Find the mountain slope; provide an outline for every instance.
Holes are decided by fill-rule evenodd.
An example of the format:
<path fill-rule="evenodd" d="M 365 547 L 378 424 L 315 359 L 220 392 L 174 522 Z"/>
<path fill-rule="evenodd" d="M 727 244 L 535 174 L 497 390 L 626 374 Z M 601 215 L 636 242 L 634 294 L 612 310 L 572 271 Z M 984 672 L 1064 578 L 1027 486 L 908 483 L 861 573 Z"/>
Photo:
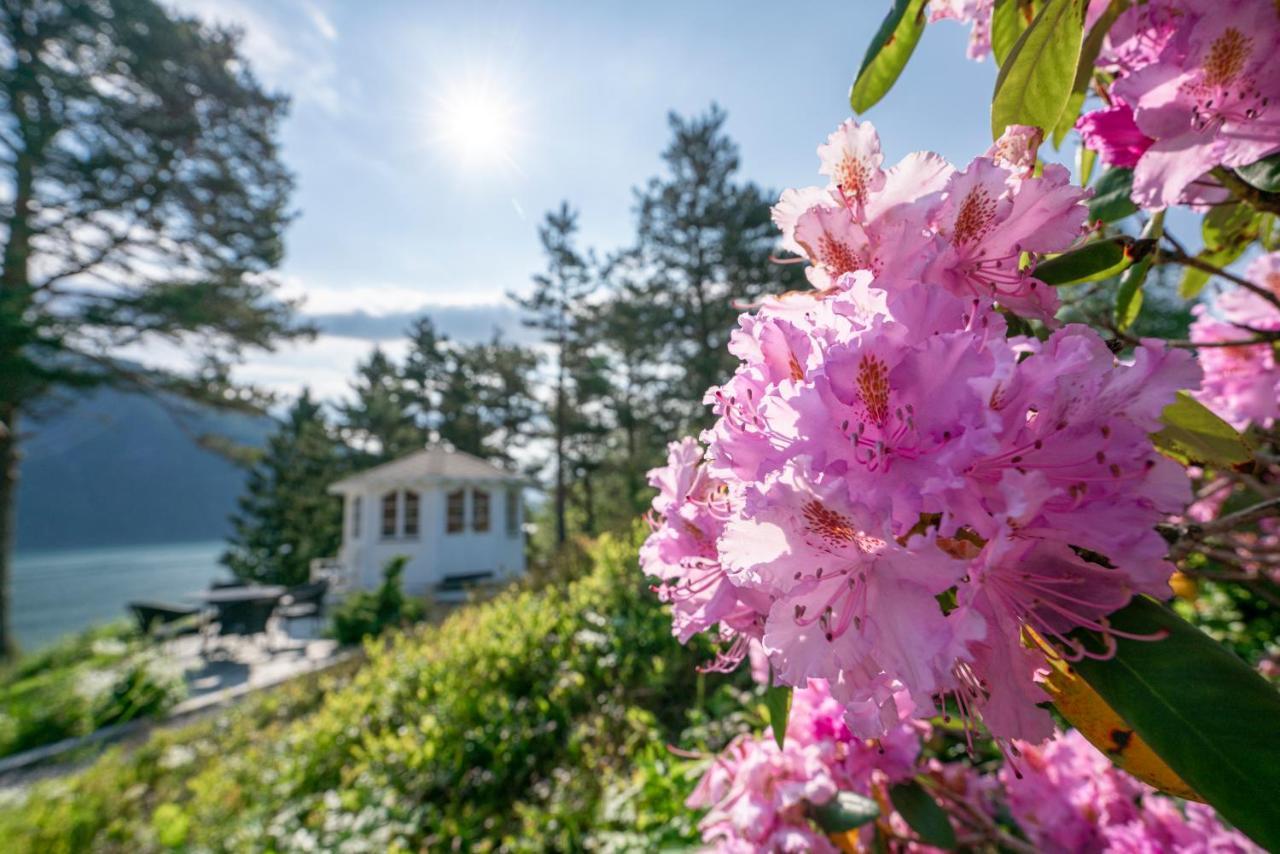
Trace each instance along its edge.
<path fill-rule="evenodd" d="M 244 471 L 224 458 L 199 446 L 194 437 L 206 433 L 220 434 L 241 445 L 260 446 L 272 428 L 271 419 L 187 408 L 181 424 L 155 399 L 112 389 L 101 389 L 69 397 L 39 419 L 25 423 L 17 512 L 17 548 L 23 550 L 196 541 L 222 538 L 228 529 L 227 516 L 233 511 L 244 482 Z"/>

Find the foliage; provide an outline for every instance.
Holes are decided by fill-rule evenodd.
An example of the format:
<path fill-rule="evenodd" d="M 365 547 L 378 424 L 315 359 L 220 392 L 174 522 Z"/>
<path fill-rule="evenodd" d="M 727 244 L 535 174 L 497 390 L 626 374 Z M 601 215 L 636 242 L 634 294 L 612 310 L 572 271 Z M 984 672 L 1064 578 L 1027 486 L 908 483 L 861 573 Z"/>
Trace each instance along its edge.
<path fill-rule="evenodd" d="M 311 560 L 335 555 L 341 541 L 342 511 L 340 498 L 328 494 L 327 487 L 342 474 L 346 466 L 345 455 L 331 431 L 320 406 L 304 390 L 267 444 L 266 450 L 250 472 L 237 514 L 232 518 L 233 532 L 221 561 L 239 578 L 249 581 L 293 586 L 309 580 Z"/>
<path fill-rule="evenodd" d="M 388 628 L 404 626 L 422 619 L 426 610 L 422 602 L 404 596 L 402 588 L 402 575 L 409 558 L 397 556 L 387 563 L 383 571 L 383 581 L 375 591 L 353 591 L 334 609 L 332 617 L 334 637 L 342 644 L 354 644 L 371 637 L 376 637 Z"/>
<path fill-rule="evenodd" d="M 105 625 L 64 639 L 0 671 L 0 757 L 91 732 L 99 728 L 140 718 L 160 716 L 185 696 L 185 686 L 180 674 L 126 623 Z"/>
<path fill-rule="evenodd" d="M 464 844 L 471 850 L 567 850 L 629 834 L 626 815 L 645 815 L 637 830 L 672 841 L 689 841 L 689 819 L 669 820 L 687 792 L 688 778 L 667 779 L 666 772 L 679 764 L 660 745 L 704 740 L 716 750 L 747 721 L 739 710 L 744 697 L 724 679 L 699 675 L 694 667 L 709 654 L 704 644 L 684 649 L 669 634 L 668 621 L 634 566 L 634 544 L 606 537 L 594 550 L 595 568 L 589 575 L 568 585 L 512 592 L 457 612 L 439 625 L 396 634 L 367 646 L 367 660 L 353 676 L 282 688 L 208 724 L 155 736 L 131 755 L 113 751 L 83 772 L 34 788 L 0 812 L 0 834 L 15 851 L 158 851 L 162 836 L 187 828 L 182 843 L 194 850 L 430 850 Z"/>

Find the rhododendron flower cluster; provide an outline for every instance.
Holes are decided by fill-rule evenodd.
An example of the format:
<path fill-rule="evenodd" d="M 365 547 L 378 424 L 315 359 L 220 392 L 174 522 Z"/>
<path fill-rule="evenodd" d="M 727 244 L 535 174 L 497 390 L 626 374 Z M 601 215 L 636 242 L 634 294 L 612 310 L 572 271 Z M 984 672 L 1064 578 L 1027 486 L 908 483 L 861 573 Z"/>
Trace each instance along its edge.
<path fill-rule="evenodd" d="M 709 810 L 700 825 L 704 841 L 723 851 L 835 852 L 839 850 L 810 822 L 809 808 L 826 804 L 842 791 L 871 795 L 874 790 L 913 776 L 921 750 L 920 735 L 928 730 L 925 724 L 903 724 L 873 743 L 854 737 L 843 719 L 843 708 L 821 680 L 795 692 L 783 749 L 771 738 L 739 737 L 714 760 L 687 801 L 689 807 Z"/>
<path fill-rule="evenodd" d="M 1272 342 L 1263 342 L 1237 346 L 1202 346 L 1199 357 L 1205 373 L 1200 400 L 1239 429 L 1252 424 L 1270 428 L 1280 417 L 1280 368 Z M 1260 332 L 1280 332 L 1280 308 L 1258 294 L 1243 288 L 1235 288 L 1218 298 L 1212 308 L 1201 305 L 1192 310 L 1198 315 L 1191 328 L 1192 342 L 1213 345 L 1233 341 L 1250 341 Z M 1246 279 L 1263 287 L 1280 298 L 1280 251 L 1258 257 L 1245 272 Z"/>
<path fill-rule="evenodd" d="M 888 786 L 922 775 L 949 814 L 957 838 L 973 844 L 996 841 L 990 835 L 1003 816 L 1011 817 L 1036 851 L 1052 852 L 1100 851 L 1130 854 L 1183 851 L 1252 854 L 1261 850 L 1240 833 L 1223 826 L 1211 807 L 1171 799 L 1119 769 L 1077 732 L 1058 733 L 1041 745 L 1020 742 L 1016 769 L 1008 763 L 993 773 L 980 773 L 967 763 L 922 759 L 922 740 L 930 735 L 927 724 L 902 724 L 878 741 L 856 739 L 843 723 L 840 706 L 824 683 L 816 680 L 796 693 L 783 749 L 769 736 L 741 736 L 715 757 L 686 803 L 690 808 L 708 810 L 700 824 L 703 842 L 715 851 L 835 852 L 839 850 L 812 819 L 812 807 L 828 803 L 841 791 L 874 798 L 884 809 L 889 809 Z M 936 851 L 911 840 L 914 834 L 900 815 L 892 811 L 858 830 L 859 842 L 870 851 L 877 831 L 904 843 L 901 850 Z"/>
<path fill-rule="evenodd" d="M 641 562 L 671 606 L 680 638 L 712 629 L 729 642 L 721 666 L 734 666 L 758 640 L 778 680 L 797 687 L 825 679 L 856 736 L 879 736 L 947 701 L 968 721 L 981 717 L 996 736 L 1038 740 L 1053 730 L 1034 676 L 1046 663 L 1035 641 L 1056 643 L 1068 656 L 1090 654 L 1067 634 L 1085 626 L 1114 641 L 1106 616 L 1138 593 L 1167 594 L 1166 545 L 1153 527 L 1165 514 L 1182 511 L 1191 496 L 1185 471 L 1153 450 L 1149 435 L 1178 389 L 1196 386 L 1200 373 L 1190 355 L 1148 340 L 1124 363 L 1087 327 L 1069 324 L 1041 339 L 1009 335 L 1000 306 L 1043 318 L 1051 313 L 1053 297 L 1016 258 L 1022 253 L 1066 248 L 1083 223 L 1082 194 L 1048 171 L 1039 179 L 1018 171 L 1018 132 L 959 172 L 926 153 L 881 172 L 878 141 L 868 125 L 844 124 L 820 151 L 832 187 L 785 193 L 776 215 L 786 238 L 806 249 L 820 290 L 773 299 L 742 318 L 729 347 L 742 362 L 733 377 L 707 394 L 717 422 L 703 434 L 705 451 L 691 438 L 672 446 L 668 465 L 650 475 L 659 492 Z"/>
<path fill-rule="evenodd" d="M 785 191 L 773 215 L 783 234 L 782 247 L 808 258 L 807 276 L 817 289 L 831 289 L 845 274 L 866 271 L 873 275 L 878 289 L 893 293 L 926 279 L 958 296 L 998 300 L 1003 306 L 1025 316 L 1048 320 L 1060 304 L 1054 290 L 1036 279 L 1029 258 L 1066 249 L 1081 236 L 1087 216 L 1084 190 L 1071 185 L 1068 170 L 1057 164 L 1046 165 L 1038 178 L 1031 175 L 1040 138 L 1037 129 L 1014 125 L 987 153 L 959 171 L 936 154 L 917 151 L 885 170 L 879 137 L 871 124 L 846 121 L 818 148 L 822 174 L 830 177 L 829 185 Z"/>
<path fill-rule="evenodd" d="M 1280 44 L 1280 7 L 1256 0 L 1152 0 L 1131 5 L 1112 27 L 1096 66 L 1112 76 L 1105 108 L 1083 115 L 1077 124 L 1087 146 L 1100 152 L 1105 163 L 1134 168 L 1132 200 L 1145 208 L 1220 200 L 1224 193 L 1206 173 L 1218 166 L 1241 168 L 1280 150 L 1280 66 L 1274 59 Z M 1092 18 L 1100 14 L 1107 4 L 1098 0 L 1091 5 Z"/>
<path fill-rule="evenodd" d="M 1159 794 L 1154 789 L 1119 770 L 1077 731 L 1069 731 L 1041 745 L 1022 744 L 1017 775 L 1006 765 L 999 773 L 1011 814 L 1037 850 L 1048 852 L 1096 851 L 1119 852 L 1209 851 L 1224 854 L 1261 851 L 1240 833 L 1222 826 L 1212 808 L 1198 803 L 1186 803 L 1181 810 L 1176 800 Z"/>

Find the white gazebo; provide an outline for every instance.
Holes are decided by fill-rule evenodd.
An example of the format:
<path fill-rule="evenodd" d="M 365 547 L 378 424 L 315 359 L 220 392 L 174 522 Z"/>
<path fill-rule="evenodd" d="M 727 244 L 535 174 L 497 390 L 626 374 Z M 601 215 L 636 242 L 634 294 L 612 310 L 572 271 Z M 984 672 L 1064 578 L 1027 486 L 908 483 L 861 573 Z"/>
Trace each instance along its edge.
<path fill-rule="evenodd" d="M 400 554 L 408 558 L 403 575 L 404 592 L 415 595 L 429 594 L 444 599 L 459 598 L 466 586 L 503 581 L 524 574 L 526 569 L 523 524 L 523 478 L 474 456 L 440 447 L 429 448 L 332 483 L 328 491 L 344 498 L 344 530 L 341 550 L 335 560 L 319 562 L 315 573 L 329 575 L 339 587 L 371 590 L 379 585 L 387 562 Z"/>

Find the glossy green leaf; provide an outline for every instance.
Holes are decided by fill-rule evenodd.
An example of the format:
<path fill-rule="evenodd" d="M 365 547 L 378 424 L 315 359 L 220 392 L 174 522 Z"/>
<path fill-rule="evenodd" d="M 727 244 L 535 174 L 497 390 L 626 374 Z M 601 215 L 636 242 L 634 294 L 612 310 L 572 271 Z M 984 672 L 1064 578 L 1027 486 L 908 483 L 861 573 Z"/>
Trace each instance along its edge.
<path fill-rule="evenodd" d="M 1253 457 L 1253 451 L 1238 431 L 1186 392 L 1180 390 L 1174 402 L 1163 410 L 1160 421 L 1166 426 L 1153 435 L 1152 439 L 1156 447 L 1178 459 L 1220 467 L 1228 467 L 1247 462 Z"/>
<path fill-rule="evenodd" d="M 878 102 L 889 91 L 905 67 L 919 40 L 925 25 L 925 0 L 896 0 L 871 42 L 850 92 L 850 104 L 856 113 L 861 114 Z"/>
<path fill-rule="evenodd" d="M 1031 25 L 1020 36 L 999 72 L 993 97 L 991 120 L 993 138 L 998 138 L 1008 125 L 1017 124 L 1034 126 L 1051 131 L 1055 128 L 1070 96 L 1082 48 L 1084 0 L 1049 0 Z"/>
<path fill-rule="evenodd" d="M 1238 175 L 1254 187 L 1269 192 L 1280 192 L 1280 154 L 1276 154 L 1235 170 Z"/>
<path fill-rule="evenodd" d="M 1219 247 L 1238 240 L 1243 234 L 1248 233 L 1257 215 L 1249 205 L 1239 203 L 1215 205 L 1202 220 L 1202 236 L 1206 247 Z"/>
<path fill-rule="evenodd" d="M 1046 284 L 1053 286 L 1096 281 L 1118 275 L 1133 263 L 1133 255 L 1130 250 L 1135 242 L 1129 238 L 1113 238 L 1093 241 L 1078 248 L 1043 261 L 1036 266 L 1034 273 L 1035 277 Z"/>
<path fill-rule="evenodd" d="M 956 845 L 956 837 L 947 814 L 932 796 L 927 793 L 916 780 L 894 785 L 889 792 L 889 798 L 894 807 L 925 845 L 943 849 L 953 849 Z"/>
<path fill-rule="evenodd" d="M 1280 848 L 1280 719 L 1280 693 L 1231 652 L 1152 599 L 1140 596 L 1110 617 L 1110 626 L 1126 634 L 1152 638 L 1144 641 L 1118 637 L 1114 656 L 1100 660 L 1087 657 L 1071 665 L 1163 760 L 1226 819 L 1268 851 Z M 1100 640 L 1081 629 L 1072 635 L 1096 651 L 1102 648 Z"/>
<path fill-rule="evenodd" d="M 791 686 L 773 684 L 771 672 L 770 687 L 766 689 L 764 699 L 771 729 L 778 747 L 784 747 L 787 724 L 792 701 L 792 690 Z"/>
<path fill-rule="evenodd" d="M 1133 173 L 1131 169 L 1123 168 L 1112 168 L 1103 173 L 1094 187 L 1095 193 L 1089 204 L 1090 221 L 1113 222 L 1136 213 L 1138 209 L 1131 199 Z"/>
<path fill-rule="evenodd" d="M 996 0 L 992 11 L 991 26 L 991 35 L 992 53 L 997 65 L 1003 65 L 1016 42 L 1029 25 L 1043 4 L 1037 0 Z"/>
<path fill-rule="evenodd" d="M 1111 0 L 1110 4 L 1089 31 L 1083 42 L 1072 86 L 1071 94 L 1054 130 L 1052 137 L 1053 147 L 1058 148 L 1068 132 L 1073 128 L 1083 106 L 1089 85 L 1093 77 L 1095 64 L 1106 36 L 1115 20 L 1129 7 L 1129 0 Z"/>
<path fill-rule="evenodd" d="M 810 805 L 809 815 L 825 833 L 844 833 L 873 821 L 880 816 L 879 807 L 875 800 L 851 792 L 840 791 L 833 799 L 822 805 Z"/>

